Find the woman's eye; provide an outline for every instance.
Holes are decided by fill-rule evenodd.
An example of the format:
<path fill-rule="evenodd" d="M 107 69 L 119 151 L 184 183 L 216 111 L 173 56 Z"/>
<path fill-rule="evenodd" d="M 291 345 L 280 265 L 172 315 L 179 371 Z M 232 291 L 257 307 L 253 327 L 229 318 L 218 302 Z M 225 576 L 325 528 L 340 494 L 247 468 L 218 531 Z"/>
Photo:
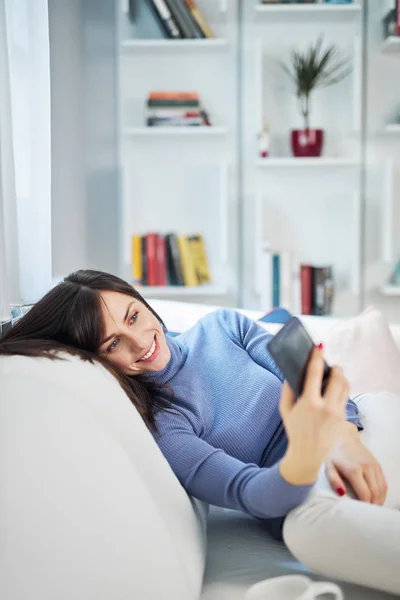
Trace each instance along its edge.
<path fill-rule="evenodd" d="M 138 312 L 134 312 L 131 317 L 130 319 L 130 323 L 132 323 L 136 321 L 137 320 Z"/>
<path fill-rule="evenodd" d="M 107 349 L 108 354 L 109 353 L 113 351 L 115 349 L 119 342 L 119 339 L 116 338 L 110 345 Z"/>

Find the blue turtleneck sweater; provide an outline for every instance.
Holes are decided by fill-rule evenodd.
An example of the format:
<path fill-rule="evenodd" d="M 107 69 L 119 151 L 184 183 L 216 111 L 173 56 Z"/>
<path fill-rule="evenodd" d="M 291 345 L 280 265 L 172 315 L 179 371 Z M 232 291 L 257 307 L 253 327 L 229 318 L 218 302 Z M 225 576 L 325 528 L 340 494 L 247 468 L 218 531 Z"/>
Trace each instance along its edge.
<path fill-rule="evenodd" d="M 282 517 L 306 499 L 312 486 L 297 486 L 287 483 L 279 473 L 279 463 L 287 447 L 287 440 L 278 407 L 283 378 L 266 347 L 271 336 L 261 325 L 234 310 L 220 309 L 203 317 L 188 331 L 174 338 L 166 337 L 172 358 L 161 372 L 145 376 L 158 383 L 168 385 L 158 393 L 172 402 L 172 412 L 160 411 L 156 418 L 158 432 L 153 435 L 176 475 L 188 493 L 210 504 L 243 511 L 258 518 L 271 519 Z M 348 419 L 360 426 L 357 407 L 350 399 L 347 408 Z"/>

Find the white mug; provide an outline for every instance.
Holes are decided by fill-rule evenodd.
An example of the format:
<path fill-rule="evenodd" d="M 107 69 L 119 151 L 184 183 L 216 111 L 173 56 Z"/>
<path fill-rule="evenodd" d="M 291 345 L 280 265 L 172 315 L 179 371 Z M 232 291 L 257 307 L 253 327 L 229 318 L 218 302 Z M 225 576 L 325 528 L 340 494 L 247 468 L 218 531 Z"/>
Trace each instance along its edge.
<path fill-rule="evenodd" d="M 288 575 L 264 580 L 252 586 L 246 593 L 245 600 L 314 600 L 323 594 L 332 594 L 335 600 L 343 600 L 344 596 L 340 588 L 335 584 L 328 582 L 313 582 L 310 578 L 300 575 Z"/>

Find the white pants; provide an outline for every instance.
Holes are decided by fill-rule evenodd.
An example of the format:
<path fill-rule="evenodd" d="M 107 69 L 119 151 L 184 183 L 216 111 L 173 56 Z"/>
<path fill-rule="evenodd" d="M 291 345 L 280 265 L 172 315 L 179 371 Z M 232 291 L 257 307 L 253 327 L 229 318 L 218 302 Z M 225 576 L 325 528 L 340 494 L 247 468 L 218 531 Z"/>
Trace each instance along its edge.
<path fill-rule="evenodd" d="M 400 595 L 400 396 L 383 392 L 362 395 L 356 399 L 364 428 L 361 438 L 380 463 L 388 482 L 388 495 L 384 507 L 368 504 L 349 497 L 340 498 L 330 487 L 325 475 L 321 475 L 319 482 L 307 502 L 290 512 L 285 521 L 283 531 L 284 542 L 297 559 L 312 570 L 327 576 L 393 593 Z"/>

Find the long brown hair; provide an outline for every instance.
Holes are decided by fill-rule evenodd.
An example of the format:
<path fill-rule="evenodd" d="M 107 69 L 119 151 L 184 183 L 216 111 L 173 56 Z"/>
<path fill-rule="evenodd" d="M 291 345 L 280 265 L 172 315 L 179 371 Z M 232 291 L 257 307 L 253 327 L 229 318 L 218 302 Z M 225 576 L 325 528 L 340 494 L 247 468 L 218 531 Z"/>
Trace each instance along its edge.
<path fill-rule="evenodd" d="M 155 415 L 158 410 L 169 409 L 169 403 L 154 392 L 160 388 L 148 381 L 142 381 L 123 374 L 98 354 L 99 347 L 105 335 L 105 326 L 102 316 L 100 291 L 113 291 L 133 297 L 144 304 L 167 331 L 162 320 L 135 288 L 123 280 L 111 274 L 93 270 L 78 270 L 68 276 L 51 290 L 40 300 L 11 328 L 0 342 L 0 355 L 21 355 L 54 359 L 61 359 L 59 352 L 68 352 L 92 363 L 98 362 L 114 375 L 142 417 L 148 427 L 155 426 Z"/>

